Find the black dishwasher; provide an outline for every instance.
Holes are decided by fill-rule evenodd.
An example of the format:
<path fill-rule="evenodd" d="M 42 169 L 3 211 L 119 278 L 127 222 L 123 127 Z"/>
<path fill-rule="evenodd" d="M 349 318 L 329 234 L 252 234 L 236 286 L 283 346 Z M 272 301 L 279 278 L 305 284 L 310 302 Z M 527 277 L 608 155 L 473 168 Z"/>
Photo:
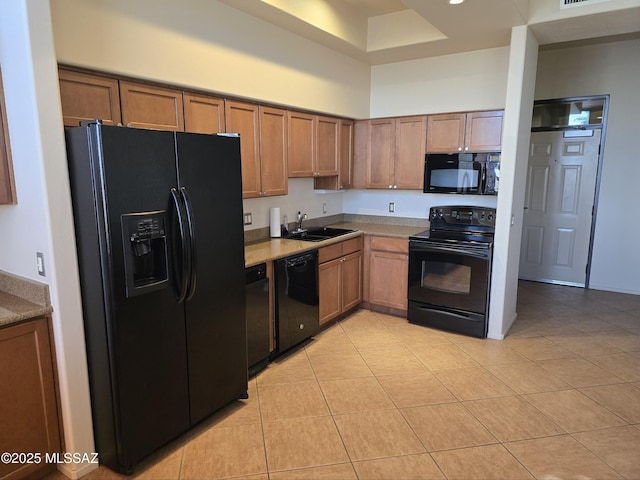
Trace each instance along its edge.
<path fill-rule="evenodd" d="M 318 262 L 318 250 L 287 257 L 276 261 L 276 273 L 275 277 L 276 299 L 275 317 L 276 321 L 276 347 L 277 353 L 282 353 L 294 346 L 316 334 L 319 330 Z"/>
<path fill-rule="evenodd" d="M 269 280 L 266 274 L 266 264 L 262 263 L 245 269 L 246 275 L 246 311 L 247 341 L 249 376 L 253 376 L 268 365 L 270 351 L 269 339 L 270 335 L 269 322 Z"/>

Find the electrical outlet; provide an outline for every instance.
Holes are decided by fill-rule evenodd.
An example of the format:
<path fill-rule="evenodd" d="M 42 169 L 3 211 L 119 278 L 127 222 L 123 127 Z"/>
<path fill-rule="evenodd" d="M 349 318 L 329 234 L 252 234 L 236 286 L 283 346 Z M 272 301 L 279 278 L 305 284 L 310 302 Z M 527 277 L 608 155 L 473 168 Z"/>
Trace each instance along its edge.
<path fill-rule="evenodd" d="M 37 270 L 39 275 L 42 276 L 46 276 L 44 261 L 44 256 L 42 252 L 36 252 L 37 262 Z"/>
<path fill-rule="evenodd" d="M 327 205 L 328 204 L 324 203 L 322 205 L 322 213 L 327 213 Z"/>
<path fill-rule="evenodd" d="M 252 223 L 252 215 L 250 212 L 244 214 L 244 225 L 251 225 Z"/>
<path fill-rule="evenodd" d="M 389 205 L 389 212 L 395 212 L 395 204 L 394 202 L 390 202 Z"/>

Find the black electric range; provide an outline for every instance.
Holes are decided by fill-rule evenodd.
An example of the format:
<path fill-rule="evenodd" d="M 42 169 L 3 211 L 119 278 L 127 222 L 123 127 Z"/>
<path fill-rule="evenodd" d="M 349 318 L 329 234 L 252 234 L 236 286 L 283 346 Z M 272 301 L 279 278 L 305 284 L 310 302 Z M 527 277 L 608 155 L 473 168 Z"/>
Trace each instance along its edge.
<path fill-rule="evenodd" d="M 488 325 L 489 295 L 496 211 L 491 208 L 464 206 L 443 206 L 430 208 L 430 229 L 410 237 L 409 248 L 408 321 L 413 323 L 482 338 L 486 337 Z"/>

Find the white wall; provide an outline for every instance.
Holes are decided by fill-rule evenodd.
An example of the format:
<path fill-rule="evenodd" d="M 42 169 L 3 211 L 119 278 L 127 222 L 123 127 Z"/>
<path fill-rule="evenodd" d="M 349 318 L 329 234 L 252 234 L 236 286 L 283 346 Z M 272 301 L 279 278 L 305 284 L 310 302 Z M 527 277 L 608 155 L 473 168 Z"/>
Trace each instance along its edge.
<path fill-rule="evenodd" d="M 496 196 L 458 195 L 434 194 L 425 194 L 419 191 L 402 190 L 396 191 L 369 189 L 371 190 L 355 190 L 344 192 L 344 213 L 354 214 L 427 219 L 429 210 L 432 206 L 469 204 L 487 207 L 496 208 Z M 393 201 L 395 209 L 394 213 L 389 212 L 389 205 Z"/>
<path fill-rule="evenodd" d="M 64 423 L 64 444 L 67 452 L 89 453 L 94 451 L 79 287 L 65 150 L 49 9 L 47 0 L 16 0 L 4 4 L 0 21 L 0 56 L 5 90 L 9 134 L 12 150 L 18 205 L 0 207 L 0 230 L 1 234 L 0 269 L 49 284 L 53 309 L 52 319 L 60 389 L 61 411 Z M 69 476 L 74 477 L 94 469 L 95 465 L 70 464 L 61 466 Z M 35 264 L 36 251 L 44 252 L 46 277 L 37 276 Z"/>
<path fill-rule="evenodd" d="M 373 66 L 371 70 L 371 102 L 370 117 L 377 117 L 477 110 L 504 109 L 509 53 L 508 46 L 471 52 Z"/>
<path fill-rule="evenodd" d="M 640 294 L 640 255 L 638 251 L 638 239 L 640 235 L 640 224 L 629 212 L 636 208 L 640 202 L 638 183 L 640 176 L 640 157 L 635 142 L 638 136 L 638 113 L 640 109 L 640 96 L 638 89 L 640 74 L 640 39 L 586 46 L 548 50 L 539 52 L 538 71 L 535 98 L 541 99 L 610 94 L 609 114 L 604 149 L 602 174 L 598 205 L 590 283 L 590 288 Z"/>
<path fill-rule="evenodd" d="M 538 44 L 527 26 L 519 26 L 512 29 L 506 102 L 502 143 L 501 188 L 498 196 L 491 290 L 488 336 L 497 339 L 503 339 L 516 318 L 519 261 L 523 219 L 524 195 L 525 189 L 535 85 Z"/>
<path fill-rule="evenodd" d="M 274 207 L 280 207 L 282 224 L 285 214 L 289 223 L 296 221 L 297 212 L 306 213 L 310 220 L 343 213 L 343 202 L 344 192 L 318 191 L 313 191 L 313 178 L 290 178 L 288 182 L 288 195 L 264 198 L 246 199 L 243 202 L 244 213 L 251 213 L 253 222 L 251 226 L 245 226 L 245 230 L 252 230 L 269 226 L 269 208 Z M 323 203 L 326 204 L 326 213 L 323 213 Z"/>
<path fill-rule="evenodd" d="M 266 100 L 270 102 L 356 118 L 368 116 L 369 111 L 370 66 L 333 51 L 214 0 L 91 0 L 51 0 L 56 52 L 60 62 L 238 96 Z"/>

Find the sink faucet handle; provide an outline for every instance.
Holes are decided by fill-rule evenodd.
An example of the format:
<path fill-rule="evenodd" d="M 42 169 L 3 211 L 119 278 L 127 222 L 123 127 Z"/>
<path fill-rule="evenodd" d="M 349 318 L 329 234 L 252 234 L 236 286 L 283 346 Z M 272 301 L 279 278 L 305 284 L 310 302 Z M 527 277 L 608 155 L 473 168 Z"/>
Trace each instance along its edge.
<path fill-rule="evenodd" d="M 308 218 L 307 213 L 303 214 L 299 211 L 298 210 L 297 219 L 297 230 L 300 231 L 302 230 L 302 222 Z"/>

